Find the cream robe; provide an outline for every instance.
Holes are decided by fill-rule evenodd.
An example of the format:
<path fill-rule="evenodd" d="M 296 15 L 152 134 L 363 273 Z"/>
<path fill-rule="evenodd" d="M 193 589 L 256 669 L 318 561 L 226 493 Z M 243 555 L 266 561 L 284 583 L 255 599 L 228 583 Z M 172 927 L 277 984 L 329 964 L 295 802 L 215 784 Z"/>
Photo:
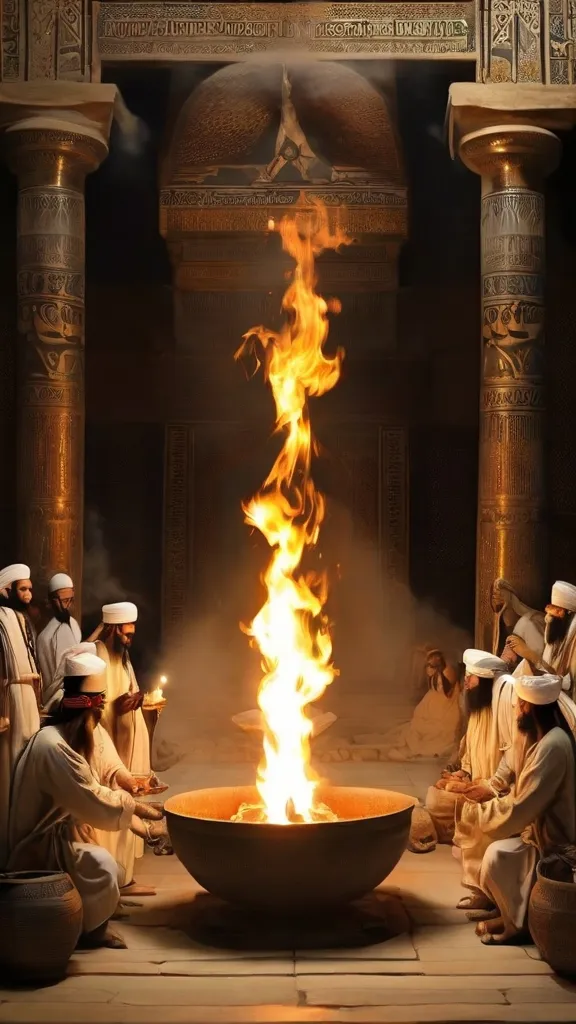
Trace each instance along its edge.
<path fill-rule="evenodd" d="M 119 898 L 117 865 L 109 852 L 94 843 L 78 841 L 77 826 L 88 825 L 101 830 L 120 830 L 129 827 L 135 806 L 133 798 L 121 789 L 111 789 L 101 783 L 101 779 L 112 779 L 119 766 L 117 755 L 105 732 L 98 726 L 94 732 L 95 748 L 94 762 L 92 766 L 65 742 L 58 727 L 48 725 L 32 739 L 19 760 L 14 775 L 10 821 L 10 845 L 9 870 L 63 870 L 70 874 L 81 896 L 83 905 L 83 931 L 91 932 L 107 921 L 115 911 Z"/>
<path fill-rule="evenodd" d="M 2 662 L 2 677 L 0 681 L 0 714 L 9 719 L 10 724 L 8 730 L 0 734 L 0 868 L 5 864 L 8 842 L 8 825 L 11 779 L 14 765 L 29 739 L 39 730 L 40 722 L 36 688 L 28 683 L 19 683 L 18 679 L 39 671 L 26 641 L 21 616 L 11 609 L 0 606 L 0 639 Z"/>
<path fill-rule="evenodd" d="M 460 752 L 460 761 L 461 769 L 469 774 L 471 779 L 488 781 L 494 776 L 501 760 L 501 739 L 498 727 L 498 701 L 501 687 L 498 679 L 493 686 L 492 705 L 470 714 L 467 728 Z M 449 842 L 454 838 L 456 807 L 463 799 L 461 794 L 440 789 L 433 786 L 428 789 L 425 805 L 432 817 L 437 829 L 440 841 Z"/>
<path fill-rule="evenodd" d="M 445 696 L 439 676 L 430 681 L 429 690 L 415 708 L 410 722 L 391 730 L 385 738 L 390 747 L 400 750 L 407 759 L 417 757 L 439 757 L 451 755 L 459 742 L 461 733 L 460 687 L 455 684 L 449 697 Z"/>
<path fill-rule="evenodd" d="M 37 655 L 42 677 L 42 695 L 44 707 L 47 708 L 60 688 L 60 682 L 54 686 L 56 672 L 65 651 L 81 642 L 81 631 L 76 619 L 70 618 L 70 623 L 63 623 L 54 617 L 40 633 L 37 640 Z"/>
<path fill-rule="evenodd" d="M 114 701 L 124 693 L 138 693 L 138 686 L 130 660 L 123 662 L 121 657 L 115 654 L 111 655 L 103 642 L 96 640 L 97 654 L 106 662 L 107 668 L 103 676 L 94 677 L 94 689 L 105 689 L 106 703 L 101 722 L 109 734 L 124 765 L 133 775 L 148 775 L 150 771 L 150 754 L 149 735 L 141 709 L 120 716 L 115 712 Z M 119 866 L 119 883 L 122 887 L 134 881 L 134 861 L 144 854 L 144 842 L 128 829 L 122 832 L 98 833 L 97 841 L 113 855 Z"/>
<path fill-rule="evenodd" d="M 537 861 L 555 848 L 574 843 L 576 839 L 576 796 L 574 756 L 570 739 L 561 728 L 553 728 L 540 741 L 529 748 L 514 794 L 479 805 L 479 815 L 475 815 L 484 838 L 485 849 L 480 876 L 480 888 L 497 906 L 506 924 L 511 924 L 517 929 L 523 928 L 526 921 L 529 897 L 534 880 Z M 470 804 L 462 808 L 462 819 L 466 818 Z"/>

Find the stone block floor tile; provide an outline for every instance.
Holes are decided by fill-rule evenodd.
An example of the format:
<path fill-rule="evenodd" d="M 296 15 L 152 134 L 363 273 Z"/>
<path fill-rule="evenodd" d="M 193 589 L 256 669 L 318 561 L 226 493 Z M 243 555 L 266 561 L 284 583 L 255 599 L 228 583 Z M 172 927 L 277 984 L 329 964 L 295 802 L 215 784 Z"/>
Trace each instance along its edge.
<path fill-rule="evenodd" d="M 295 978 L 288 976 L 237 976 L 155 977 L 139 976 L 134 978 L 118 975 L 104 978 L 97 976 L 71 977 L 53 987 L 30 990 L 10 990 L 9 997 L 11 1003 L 75 1003 L 94 1004 L 99 1003 L 162 1007 L 179 1006 L 207 1006 L 298 1005 L 298 995 Z M 8 998 L 6 990 L 0 990 L 0 1004 Z"/>
<path fill-rule="evenodd" d="M 556 977 L 533 946 L 485 947 L 478 941 L 472 924 L 454 907 L 461 894 L 460 867 L 448 847 L 439 847 L 432 855 L 406 854 L 382 886 L 350 912 L 327 923 L 321 917 L 306 930 L 280 922 L 259 925 L 252 916 L 228 909 L 194 882 L 175 858 L 146 857 L 137 867 L 137 879 L 157 887 L 156 897 L 126 902 L 125 918 L 114 923 L 129 947 L 125 950 L 95 950 L 74 954 L 66 981 L 49 989 L 0 990 L 0 1024 L 329 1024 L 447 1024 L 452 1021 L 538 1024 L 576 1021 L 576 987 Z M 436 763 L 404 764 L 367 763 L 330 765 L 332 782 L 400 789 L 422 797 L 437 773 Z M 253 768 L 248 765 L 218 764 L 211 766 L 181 763 L 165 775 L 167 781 L 179 780 L 173 791 L 253 780 Z"/>

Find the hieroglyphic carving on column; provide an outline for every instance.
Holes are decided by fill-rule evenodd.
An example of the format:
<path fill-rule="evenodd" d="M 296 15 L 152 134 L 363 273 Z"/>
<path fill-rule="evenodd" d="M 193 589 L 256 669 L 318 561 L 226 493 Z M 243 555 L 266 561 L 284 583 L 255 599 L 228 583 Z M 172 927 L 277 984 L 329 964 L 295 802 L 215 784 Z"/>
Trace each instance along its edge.
<path fill-rule="evenodd" d="M 87 0 L 28 0 L 27 8 L 28 14 L 27 79 L 55 79 L 75 81 L 89 80 L 90 74 L 89 36 L 89 16 Z"/>
<path fill-rule="evenodd" d="M 34 186 L 20 190 L 18 206 L 18 330 L 21 339 L 19 401 L 21 412 L 20 420 L 19 459 L 26 472 L 20 474 L 19 495 L 23 533 L 21 537 L 22 549 L 30 554 L 36 574 L 45 579 L 51 572 L 66 569 L 79 581 L 81 573 L 81 538 L 83 506 L 84 353 L 84 201 L 82 194 L 70 189 Z"/>
<path fill-rule="evenodd" d="M 540 192 L 517 188 L 485 195 L 482 202 L 482 239 L 483 373 L 481 397 L 477 615 L 485 630 L 490 620 L 490 583 L 497 576 L 508 576 L 524 599 L 537 607 L 542 600 L 541 587 L 545 554 L 544 517 L 544 402 L 543 379 L 545 238 L 544 233 L 544 197 Z M 489 635 L 476 639 L 490 649 Z"/>
<path fill-rule="evenodd" d="M 178 637 L 179 632 L 185 625 L 188 599 L 192 513 L 191 500 L 191 489 L 193 485 L 194 433 L 191 424 L 171 423 L 166 426 L 164 478 L 164 525 L 162 628 L 163 643 Z"/>
<path fill-rule="evenodd" d="M 0 82 L 16 82 L 24 77 L 25 65 L 25 7 L 24 0 L 0 0 L 1 47 L 0 52 Z"/>
<path fill-rule="evenodd" d="M 483 42 L 482 81 L 487 82 L 542 82 L 546 81 L 543 47 L 543 27 L 542 0 L 483 0 Z"/>

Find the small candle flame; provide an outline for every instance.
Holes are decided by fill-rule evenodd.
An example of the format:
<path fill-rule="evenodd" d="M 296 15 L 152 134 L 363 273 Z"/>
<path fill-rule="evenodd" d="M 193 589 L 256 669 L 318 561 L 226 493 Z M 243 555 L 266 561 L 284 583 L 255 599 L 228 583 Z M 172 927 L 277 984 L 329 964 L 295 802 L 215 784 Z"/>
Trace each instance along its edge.
<path fill-rule="evenodd" d="M 152 706 L 163 703 L 165 699 L 164 697 L 163 688 L 168 682 L 167 676 L 161 674 L 159 681 L 159 686 L 153 690 L 148 692 L 145 697 L 145 704 L 148 706 Z"/>
<path fill-rule="evenodd" d="M 268 230 L 270 231 L 274 231 L 275 229 L 275 222 L 273 218 L 268 219 Z"/>

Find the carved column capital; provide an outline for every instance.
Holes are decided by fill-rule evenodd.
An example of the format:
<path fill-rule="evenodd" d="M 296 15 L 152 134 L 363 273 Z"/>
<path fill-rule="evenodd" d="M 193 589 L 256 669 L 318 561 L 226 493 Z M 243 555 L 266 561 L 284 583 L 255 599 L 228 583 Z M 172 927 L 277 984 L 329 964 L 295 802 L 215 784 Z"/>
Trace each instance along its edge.
<path fill-rule="evenodd" d="M 553 132 L 536 125 L 497 125 L 469 133 L 459 141 L 459 155 L 465 166 L 482 177 L 484 192 L 510 188 L 540 189 L 543 181 L 559 164 L 561 153 L 561 142 Z"/>
<path fill-rule="evenodd" d="M 3 146 L 6 159 L 11 169 L 18 175 L 20 187 L 47 186 L 82 190 L 85 176 L 99 166 L 108 153 L 108 141 L 117 93 L 116 86 L 95 84 L 45 83 L 26 82 L 15 85 L 0 85 L 0 129 L 3 129 Z"/>
<path fill-rule="evenodd" d="M 19 122 L 6 130 L 4 137 L 4 148 L 6 160 L 11 170 L 17 175 L 21 189 L 36 186 L 52 186 L 77 190 L 82 189 L 86 175 L 97 168 L 107 155 L 108 149 L 106 142 L 101 137 L 77 130 L 76 126 L 44 117 L 38 117 Z"/>

